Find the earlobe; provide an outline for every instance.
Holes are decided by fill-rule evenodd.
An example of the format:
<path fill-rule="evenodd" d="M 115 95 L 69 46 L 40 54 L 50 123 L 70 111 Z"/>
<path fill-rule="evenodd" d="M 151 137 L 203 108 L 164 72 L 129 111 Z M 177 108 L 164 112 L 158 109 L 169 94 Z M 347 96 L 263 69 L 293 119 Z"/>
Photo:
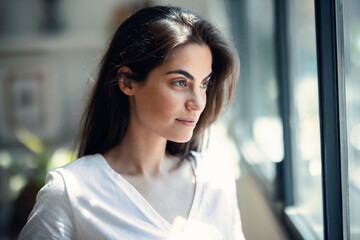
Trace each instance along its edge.
<path fill-rule="evenodd" d="M 134 83 L 132 77 L 131 79 L 132 73 L 132 72 L 130 68 L 126 66 L 123 66 L 119 68 L 117 76 L 118 82 L 119 87 L 121 91 L 125 94 L 130 96 L 134 94 Z"/>

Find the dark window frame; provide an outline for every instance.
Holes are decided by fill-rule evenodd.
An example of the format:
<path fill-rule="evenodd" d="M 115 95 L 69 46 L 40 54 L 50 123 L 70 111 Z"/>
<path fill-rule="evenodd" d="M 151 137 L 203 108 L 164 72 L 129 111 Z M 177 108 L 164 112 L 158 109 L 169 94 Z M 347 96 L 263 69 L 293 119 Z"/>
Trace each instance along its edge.
<path fill-rule="evenodd" d="M 339 110 L 339 91 L 337 55 L 336 26 L 336 4 L 335 0 L 330 1 L 326 0 L 315 0 L 315 12 L 316 32 L 317 52 L 318 74 L 319 98 L 320 122 L 321 143 L 322 165 L 323 208 L 324 239 L 343 239 L 344 234 L 343 229 L 343 219 L 342 208 L 343 210 L 342 195 L 341 148 Z"/>

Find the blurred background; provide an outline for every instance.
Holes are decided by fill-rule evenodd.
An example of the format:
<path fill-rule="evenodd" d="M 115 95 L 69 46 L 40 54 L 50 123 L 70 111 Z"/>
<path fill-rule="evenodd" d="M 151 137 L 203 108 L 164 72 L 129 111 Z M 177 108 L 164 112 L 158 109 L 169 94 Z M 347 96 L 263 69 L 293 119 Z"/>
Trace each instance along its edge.
<path fill-rule="evenodd" d="M 209 160 L 221 161 L 234 169 L 234 173 L 237 178 L 238 198 L 245 236 L 250 239 L 324 239 L 324 216 L 328 216 L 328 210 L 324 210 L 324 198 L 322 192 L 322 167 L 319 100 L 318 83 L 316 30 L 314 1 L 236 0 L 167 0 L 0 0 L 0 239 L 15 239 L 25 223 L 35 201 L 36 193 L 44 184 L 46 172 L 76 159 L 75 142 L 84 105 L 97 74 L 99 63 L 113 32 L 122 21 L 135 11 L 143 7 L 162 4 L 180 6 L 197 12 L 222 30 L 227 39 L 234 45 L 240 55 L 241 69 L 236 99 L 231 110 L 215 124 L 209 136 L 209 146 L 204 150 Z M 355 0 L 343 0 L 337 10 L 338 18 L 337 50 L 342 59 L 338 69 L 343 86 L 339 91 L 339 103 L 342 137 L 341 177 L 343 181 L 344 209 L 334 210 L 339 212 L 346 211 L 347 220 L 343 222 L 350 239 L 360 239 L 360 124 L 360 2 Z"/>

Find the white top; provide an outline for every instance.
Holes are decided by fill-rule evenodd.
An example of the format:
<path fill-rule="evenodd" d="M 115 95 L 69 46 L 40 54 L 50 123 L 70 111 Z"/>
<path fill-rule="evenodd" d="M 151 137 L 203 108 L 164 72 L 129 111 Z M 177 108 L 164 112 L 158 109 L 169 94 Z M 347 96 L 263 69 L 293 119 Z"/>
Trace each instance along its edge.
<path fill-rule="evenodd" d="M 196 167 L 195 171 L 196 177 L 195 193 L 190 213 L 183 231 L 179 230 L 161 217 L 132 185 L 110 167 L 102 155 L 98 154 L 83 157 L 63 167 L 55 169 L 47 174 L 46 184 L 37 195 L 37 201 L 27 223 L 20 234 L 19 239 L 84 239 L 89 240 L 93 239 L 158 240 L 186 239 L 207 240 L 218 239 L 231 240 L 245 239 L 241 229 L 240 213 L 238 207 L 234 180 L 228 172 L 220 170 L 219 166 L 213 166 L 202 160 L 199 153 L 192 153 L 195 157 L 192 162 Z"/>

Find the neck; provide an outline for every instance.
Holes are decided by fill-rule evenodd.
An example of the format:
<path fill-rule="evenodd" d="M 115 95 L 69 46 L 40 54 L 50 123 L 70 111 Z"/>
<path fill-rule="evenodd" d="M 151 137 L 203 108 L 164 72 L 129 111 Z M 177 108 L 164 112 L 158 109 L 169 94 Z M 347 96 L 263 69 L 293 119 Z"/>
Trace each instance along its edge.
<path fill-rule="evenodd" d="M 121 143 L 104 154 L 105 158 L 113 169 L 121 174 L 132 175 L 139 175 L 139 174 L 151 177 L 156 177 L 169 172 L 173 165 L 173 161 L 163 161 L 167 158 L 165 152 L 167 140 L 153 133 L 138 131 L 140 130 L 133 131 L 134 127 L 129 126 L 128 131 Z"/>

